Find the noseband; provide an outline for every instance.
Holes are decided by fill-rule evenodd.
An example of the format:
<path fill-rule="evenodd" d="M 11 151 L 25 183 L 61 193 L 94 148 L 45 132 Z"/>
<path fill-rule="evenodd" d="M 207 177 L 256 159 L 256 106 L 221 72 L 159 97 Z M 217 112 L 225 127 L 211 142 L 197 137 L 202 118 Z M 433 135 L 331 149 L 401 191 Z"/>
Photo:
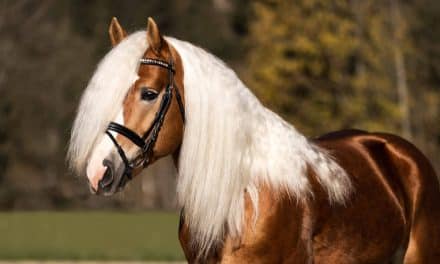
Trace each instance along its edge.
<path fill-rule="evenodd" d="M 178 89 L 174 89 L 174 77 L 175 71 L 172 58 L 169 63 L 161 60 L 148 58 L 142 58 L 139 64 L 158 66 L 168 70 L 169 81 L 162 97 L 159 109 L 156 113 L 153 121 L 148 130 L 141 137 L 134 131 L 120 124 L 113 122 L 109 124 L 105 133 L 107 134 L 115 146 L 125 166 L 123 174 L 119 184 L 121 186 L 125 185 L 128 181 L 132 179 L 132 171 L 136 168 L 145 167 L 149 164 L 151 155 L 166 114 L 172 101 L 173 91 L 175 91 L 176 98 L 182 118 L 183 122 L 185 122 L 185 115 L 183 102 Z M 111 132 L 112 131 L 122 135 L 138 146 L 141 150 L 140 152 L 133 160 L 129 161 L 126 154 Z"/>

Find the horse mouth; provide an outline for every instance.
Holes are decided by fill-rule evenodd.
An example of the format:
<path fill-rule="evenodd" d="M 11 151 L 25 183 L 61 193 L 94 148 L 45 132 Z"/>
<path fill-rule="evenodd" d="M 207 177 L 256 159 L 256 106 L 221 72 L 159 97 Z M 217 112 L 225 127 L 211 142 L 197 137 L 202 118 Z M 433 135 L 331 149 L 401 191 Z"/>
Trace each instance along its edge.
<path fill-rule="evenodd" d="M 103 188 L 99 188 L 97 193 L 98 195 L 102 194 L 104 196 L 111 196 L 119 192 L 123 191 L 125 187 L 130 180 L 126 176 L 122 176 L 118 178 L 120 179 L 116 181 L 115 181 L 110 185 Z"/>
<path fill-rule="evenodd" d="M 118 192 L 122 191 L 130 180 L 132 179 L 131 172 L 122 169 L 114 170 L 111 163 L 104 159 L 103 164 L 107 169 L 102 179 L 99 181 L 97 190 L 91 189 L 92 193 L 98 195 L 109 196 L 113 195 Z"/>
<path fill-rule="evenodd" d="M 103 187 L 99 186 L 98 190 L 94 190 L 91 186 L 89 186 L 91 193 L 96 195 L 111 196 L 119 192 L 123 191 L 128 181 L 119 181 L 121 182 L 117 184 L 113 184 Z"/>

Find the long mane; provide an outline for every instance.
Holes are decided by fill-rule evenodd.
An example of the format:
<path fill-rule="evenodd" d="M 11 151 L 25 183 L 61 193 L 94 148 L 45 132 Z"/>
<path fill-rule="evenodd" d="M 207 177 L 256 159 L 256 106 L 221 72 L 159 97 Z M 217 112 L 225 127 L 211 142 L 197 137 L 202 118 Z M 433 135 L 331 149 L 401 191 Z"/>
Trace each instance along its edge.
<path fill-rule="evenodd" d="M 169 42 L 174 46 L 182 58 L 184 70 L 185 107 L 187 114 L 183 143 L 180 156 L 177 192 L 180 205 L 184 208 L 185 217 L 195 242 L 203 254 L 221 241 L 226 231 L 233 236 L 239 236 L 241 232 L 244 207 L 244 189 L 250 194 L 254 209 L 258 209 L 258 189 L 261 184 L 266 184 L 280 191 L 285 191 L 291 196 L 302 201 L 312 194 L 306 168 L 310 167 L 317 173 L 317 178 L 327 192 L 330 202 L 343 203 L 351 188 L 350 180 L 345 172 L 326 152 L 310 142 L 292 126 L 261 104 L 230 68 L 217 58 L 204 50 L 189 43 L 168 37 Z"/>
<path fill-rule="evenodd" d="M 226 232 L 234 238 L 240 235 L 242 226 L 244 206 L 244 191 L 249 192 L 254 208 L 258 209 L 258 190 L 262 183 L 271 186 L 275 192 L 287 192 L 291 197 L 300 201 L 305 200 L 312 195 L 307 169 L 311 168 L 315 171 L 319 182 L 327 192 L 330 202 L 343 203 L 351 189 L 351 183 L 345 171 L 323 150 L 309 141 L 292 126 L 268 109 L 264 107 L 229 67 L 213 55 L 190 43 L 167 37 L 166 39 L 177 51 L 183 60 L 186 122 L 179 161 L 177 191 L 179 205 L 184 209 L 184 215 L 189 227 L 194 244 L 202 254 L 215 247 L 221 242 Z M 95 144 L 103 134 L 105 127 L 121 109 L 124 96 L 135 79 L 139 60 L 146 48 L 146 35 L 144 30 L 131 35 L 116 47 L 110 51 L 102 61 L 84 93 L 73 128 L 69 151 L 69 155 L 72 166 L 78 170 L 82 170 Z M 254 217 L 259 217 L 256 209 Z"/>

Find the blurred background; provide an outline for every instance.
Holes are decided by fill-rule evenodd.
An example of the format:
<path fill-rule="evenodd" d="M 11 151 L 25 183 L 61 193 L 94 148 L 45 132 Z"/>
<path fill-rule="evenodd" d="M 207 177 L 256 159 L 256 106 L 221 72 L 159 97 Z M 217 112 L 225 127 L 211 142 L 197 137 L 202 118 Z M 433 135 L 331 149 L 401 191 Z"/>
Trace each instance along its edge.
<path fill-rule="evenodd" d="M 44 0 L 0 0 L 0 211 L 0 259 L 82 259 L 177 260 L 182 258 L 177 239 L 178 214 L 175 205 L 175 169 L 159 163 L 135 181 L 122 193 L 110 198 L 91 196 L 84 180 L 72 175 L 67 169 L 65 158 L 70 129 L 80 97 L 98 62 L 111 48 L 107 30 L 111 17 L 116 16 L 128 32 L 146 28 L 147 16 L 153 16 L 163 33 L 197 44 L 223 59 L 267 106 L 281 115 L 309 137 L 345 127 L 396 133 L 414 142 L 432 161 L 438 172 L 440 167 L 440 2 L 436 0 L 266 0 L 259 1 L 239 0 L 129 0 L 125 1 L 85 0 L 66 1 Z"/>

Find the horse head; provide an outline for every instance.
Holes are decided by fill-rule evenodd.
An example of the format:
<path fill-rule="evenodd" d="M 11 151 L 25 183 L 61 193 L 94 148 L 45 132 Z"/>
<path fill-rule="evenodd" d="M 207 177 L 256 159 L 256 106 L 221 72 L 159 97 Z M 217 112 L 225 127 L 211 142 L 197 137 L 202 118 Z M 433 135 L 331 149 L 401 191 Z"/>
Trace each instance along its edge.
<path fill-rule="evenodd" d="M 161 34 L 157 25 L 152 18 L 149 18 L 146 33 L 147 48 L 139 61 L 136 80 L 132 83 L 123 100 L 122 107 L 115 119 L 107 127 L 106 134 L 91 152 L 86 171 L 91 189 L 94 193 L 109 195 L 121 190 L 130 179 L 138 174 L 146 167 L 161 157 L 172 155 L 177 159 L 177 153 L 182 141 L 184 122 L 183 89 L 183 69 L 180 57 L 176 51 L 165 39 Z M 125 40 L 127 36 L 126 32 L 118 22 L 116 18 L 112 19 L 109 29 L 111 43 L 115 47 Z"/>

